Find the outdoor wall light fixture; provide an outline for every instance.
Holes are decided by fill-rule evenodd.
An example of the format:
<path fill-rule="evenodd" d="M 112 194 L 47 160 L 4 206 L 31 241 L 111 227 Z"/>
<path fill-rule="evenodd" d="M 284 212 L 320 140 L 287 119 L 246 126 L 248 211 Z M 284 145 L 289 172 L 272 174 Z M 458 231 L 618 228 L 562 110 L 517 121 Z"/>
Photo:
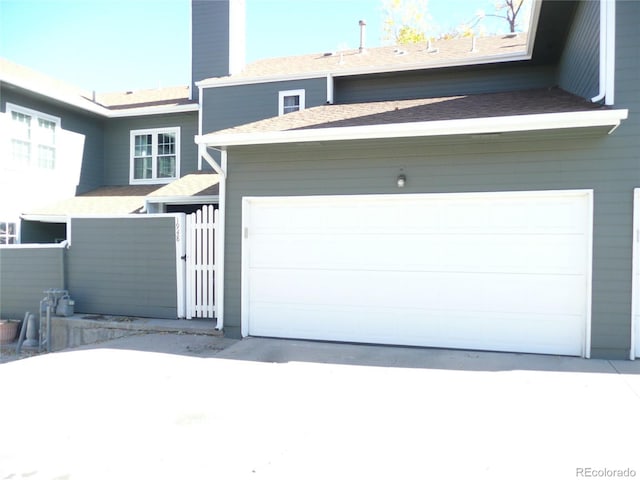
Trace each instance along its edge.
<path fill-rule="evenodd" d="M 403 188 L 405 186 L 406 182 L 406 176 L 404 173 L 400 173 L 398 176 L 396 181 L 399 188 Z"/>

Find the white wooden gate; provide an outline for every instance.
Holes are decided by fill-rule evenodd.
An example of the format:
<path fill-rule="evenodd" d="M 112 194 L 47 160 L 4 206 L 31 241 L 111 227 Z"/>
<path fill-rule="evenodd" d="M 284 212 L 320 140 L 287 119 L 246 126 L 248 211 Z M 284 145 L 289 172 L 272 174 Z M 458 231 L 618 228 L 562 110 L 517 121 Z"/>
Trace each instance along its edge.
<path fill-rule="evenodd" d="M 216 226 L 218 222 L 218 210 L 212 205 L 207 205 L 194 213 L 187 215 L 186 226 L 186 318 L 214 318 L 216 314 L 216 290 L 215 286 L 216 268 Z"/>

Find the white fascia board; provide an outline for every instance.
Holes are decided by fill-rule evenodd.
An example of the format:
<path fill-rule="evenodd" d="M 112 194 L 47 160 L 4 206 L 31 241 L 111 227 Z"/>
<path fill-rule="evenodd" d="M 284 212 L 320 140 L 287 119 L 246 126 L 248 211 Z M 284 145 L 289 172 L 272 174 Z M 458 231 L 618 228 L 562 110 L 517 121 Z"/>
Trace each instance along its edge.
<path fill-rule="evenodd" d="M 286 131 L 218 134 L 214 133 L 196 137 L 196 144 L 212 147 L 328 141 L 377 139 L 461 135 L 497 133 L 596 127 L 600 126 L 616 128 L 628 115 L 628 109 L 606 110 L 508 116 L 466 119 L 346 127 L 314 128 Z"/>
<path fill-rule="evenodd" d="M 211 88 L 231 86 L 244 85 L 275 82 L 297 80 L 303 80 L 317 78 L 323 78 L 331 72 L 310 72 L 308 73 L 286 75 L 277 75 L 258 77 L 230 77 L 226 80 L 211 79 L 207 79 L 197 82 L 195 85 L 201 88 Z"/>
<path fill-rule="evenodd" d="M 45 223 L 67 223 L 68 215 L 50 215 L 28 214 L 24 214 L 19 216 L 20 218 L 27 221 L 33 221 Z"/>
<path fill-rule="evenodd" d="M 199 105 L 194 103 L 194 104 L 167 106 L 159 106 L 136 108 L 117 110 L 108 110 L 108 118 L 114 118 L 129 117 L 150 115 L 167 114 L 175 113 L 194 112 L 199 111 Z"/>
<path fill-rule="evenodd" d="M 0 82 L 5 82 L 58 102 L 78 108 L 85 111 L 99 115 L 106 118 L 115 118 L 141 116 L 176 113 L 191 112 L 197 112 L 199 108 L 198 104 L 177 105 L 169 106 L 156 106 L 115 110 L 104 107 L 87 99 L 77 96 L 60 94 L 54 91 L 42 88 L 38 86 L 11 81 L 0 77 Z"/>
<path fill-rule="evenodd" d="M 469 59 L 445 60 L 439 62 L 423 63 L 415 63 L 391 67 L 364 67 L 340 71 L 327 70 L 296 74 L 275 75 L 258 77 L 230 77 L 226 80 L 214 79 L 206 79 L 195 83 L 200 88 L 214 88 L 232 86 L 279 82 L 312 79 L 316 78 L 320 79 L 328 76 L 339 77 L 383 73 L 387 73 L 422 70 L 461 66 L 477 65 L 529 60 L 531 59 L 531 53 L 527 52 L 497 56 L 481 56 L 470 62 Z"/>
<path fill-rule="evenodd" d="M 61 94 L 51 89 L 41 88 L 43 87 L 33 84 L 19 82 L 0 76 L 0 83 L 5 82 L 20 88 L 65 104 L 93 113 L 103 116 L 108 116 L 109 110 L 106 108 L 80 96 Z"/>
<path fill-rule="evenodd" d="M 216 203 L 219 199 L 219 195 L 203 195 L 201 196 L 161 196 L 147 197 L 145 201 L 149 203 L 182 204 Z"/>

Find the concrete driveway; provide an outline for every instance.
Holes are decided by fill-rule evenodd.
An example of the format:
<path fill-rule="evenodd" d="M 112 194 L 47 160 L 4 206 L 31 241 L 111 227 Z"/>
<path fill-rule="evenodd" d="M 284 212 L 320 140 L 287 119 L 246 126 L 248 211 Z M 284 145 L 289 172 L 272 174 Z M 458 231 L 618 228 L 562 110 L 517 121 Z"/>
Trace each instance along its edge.
<path fill-rule="evenodd" d="M 0 479 L 358 479 L 362 478 L 425 479 L 543 479 L 616 478 L 616 473 L 640 477 L 640 362 L 588 360 L 561 357 L 253 339 L 239 341 L 192 335 L 154 334 L 121 339 L 89 347 L 34 357 L 0 365 L 2 405 L 0 416 Z"/>

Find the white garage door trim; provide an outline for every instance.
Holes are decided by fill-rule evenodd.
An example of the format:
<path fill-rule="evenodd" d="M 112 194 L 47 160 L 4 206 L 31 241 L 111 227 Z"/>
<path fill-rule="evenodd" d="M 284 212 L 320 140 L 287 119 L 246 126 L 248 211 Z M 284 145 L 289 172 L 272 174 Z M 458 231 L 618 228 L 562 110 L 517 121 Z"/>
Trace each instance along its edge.
<path fill-rule="evenodd" d="M 630 359 L 633 360 L 640 357 L 640 187 L 634 190 L 634 205 L 633 210 L 634 214 L 633 221 L 632 244 L 633 248 L 632 261 L 632 307 L 631 330 L 631 338 Z"/>
<path fill-rule="evenodd" d="M 584 318 L 583 326 L 573 326 L 576 340 L 571 354 L 590 357 L 591 291 L 593 200 L 593 190 L 555 190 L 550 191 L 486 192 L 462 193 L 380 195 L 324 196 L 270 197 L 243 197 L 243 208 L 241 282 L 241 332 L 243 336 L 258 334 L 252 327 L 250 306 L 251 288 L 249 270 L 251 258 L 251 240 L 250 235 L 253 227 L 251 215 L 253 206 L 257 208 L 300 205 L 305 202 L 315 205 L 323 203 L 328 205 L 356 201 L 393 204 L 397 202 L 412 201 L 459 201 L 468 202 L 476 198 L 484 202 L 495 199 L 513 200 L 524 199 L 532 202 L 574 197 L 581 197 L 581 212 L 585 212 L 581 229 L 584 249 L 584 259 L 580 261 L 584 268 L 582 276 L 584 280 L 584 290 L 582 290 L 583 283 L 580 283 L 580 303 Z M 365 338 L 365 342 L 376 343 Z M 578 337 L 577 328 L 581 330 Z"/>

